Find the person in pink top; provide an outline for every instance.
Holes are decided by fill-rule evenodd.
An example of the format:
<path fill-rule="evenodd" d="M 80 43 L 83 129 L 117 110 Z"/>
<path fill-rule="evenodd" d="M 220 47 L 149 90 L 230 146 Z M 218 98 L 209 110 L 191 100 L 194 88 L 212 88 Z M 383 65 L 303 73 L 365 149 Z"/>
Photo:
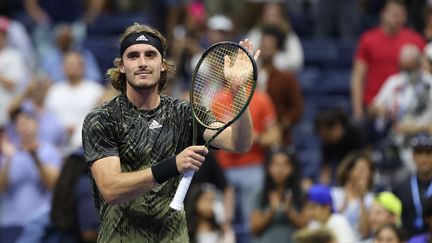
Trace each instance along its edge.
<path fill-rule="evenodd" d="M 392 74 L 397 73 L 399 69 L 398 62 L 398 54 L 401 47 L 405 44 L 410 43 L 416 45 L 421 49 L 426 45 L 425 41 L 420 34 L 404 26 L 407 19 L 406 7 L 403 0 L 388 0 L 381 12 L 380 21 L 380 25 L 365 32 L 360 36 L 355 56 L 352 74 L 351 87 L 353 115 L 356 120 L 363 120 L 365 112 L 364 108 L 368 107 L 386 79 Z"/>

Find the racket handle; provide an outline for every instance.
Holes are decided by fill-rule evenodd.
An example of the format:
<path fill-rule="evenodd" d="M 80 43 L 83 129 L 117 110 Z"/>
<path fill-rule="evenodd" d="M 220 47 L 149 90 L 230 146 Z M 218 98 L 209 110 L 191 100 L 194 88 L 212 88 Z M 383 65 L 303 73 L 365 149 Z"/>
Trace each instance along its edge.
<path fill-rule="evenodd" d="M 191 182 L 194 174 L 194 171 L 191 170 L 184 173 L 182 178 L 177 189 L 173 199 L 170 205 L 170 207 L 178 211 L 182 210 L 184 206 L 183 202 L 184 202 L 185 197 Z"/>

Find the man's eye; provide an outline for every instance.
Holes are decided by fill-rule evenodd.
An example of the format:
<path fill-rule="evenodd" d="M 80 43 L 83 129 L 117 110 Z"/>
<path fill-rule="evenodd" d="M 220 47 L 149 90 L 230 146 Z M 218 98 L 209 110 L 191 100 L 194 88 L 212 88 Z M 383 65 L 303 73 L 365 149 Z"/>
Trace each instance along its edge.
<path fill-rule="evenodd" d="M 139 54 L 135 53 L 130 53 L 128 56 L 129 58 L 134 59 L 139 57 Z"/>
<path fill-rule="evenodd" d="M 146 55 L 148 57 L 155 57 L 156 55 L 156 53 L 154 52 L 147 52 Z"/>

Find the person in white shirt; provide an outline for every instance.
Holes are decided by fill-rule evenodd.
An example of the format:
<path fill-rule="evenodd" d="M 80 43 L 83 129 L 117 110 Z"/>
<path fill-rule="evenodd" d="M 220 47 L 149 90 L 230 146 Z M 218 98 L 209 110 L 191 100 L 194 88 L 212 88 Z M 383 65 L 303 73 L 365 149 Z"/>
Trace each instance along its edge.
<path fill-rule="evenodd" d="M 376 120 L 376 127 L 380 127 L 379 124 L 391 124 L 391 128 L 388 135 L 401 150 L 400 155 L 405 166 L 410 171 L 414 171 L 415 169 L 410 150 L 405 147 L 405 141 L 410 136 L 422 132 L 430 132 L 432 120 L 432 75 L 426 71 L 422 69 L 422 54 L 419 48 L 412 44 L 406 44 L 401 48 L 399 56 L 400 72 L 391 76 L 386 80 L 373 102 L 369 112 Z"/>
<path fill-rule="evenodd" d="M 332 200 L 331 191 L 329 187 L 324 185 L 313 185 L 309 190 L 307 196 L 307 206 L 312 220 L 307 227 L 311 229 L 322 227 L 329 229 L 333 233 L 336 238 L 338 243 L 352 243 L 357 242 L 354 232 L 350 224 L 344 215 L 335 212 L 333 206 Z"/>
<path fill-rule="evenodd" d="M 98 104 L 104 92 L 103 86 L 93 81 L 83 79 L 84 69 L 84 62 L 80 53 L 72 51 L 66 54 L 64 60 L 64 69 L 67 79 L 65 82 L 59 82 L 50 87 L 46 98 L 45 105 L 46 109 L 55 114 L 68 131 L 71 138 L 71 142 L 64 152 L 72 151 L 78 148 L 81 143 L 80 136 L 82 124 L 87 113 Z"/>
<path fill-rule="evenodd" d="M 19 51 L 15 49 L 8 46 L 8 30 L 10 27 L 10 23 L 8 19 L 4 18 L 0 18 L 0 127 L 4 126 L 8 122 L 9 118 L 8 110 L 13 98 L 17 94 L 19 87 L 21 87 L 26 80 L 28 72 L 25 63 L 24 59 L 21 55 Z"/>

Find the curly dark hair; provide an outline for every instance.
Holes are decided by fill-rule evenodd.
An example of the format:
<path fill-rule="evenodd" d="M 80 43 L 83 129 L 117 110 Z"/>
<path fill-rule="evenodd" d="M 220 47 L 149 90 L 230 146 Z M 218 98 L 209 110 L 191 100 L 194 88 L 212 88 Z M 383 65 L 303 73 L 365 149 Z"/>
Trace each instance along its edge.
<path fill-rule="evenodd" d="M 122 62 L 122 57 L 116 57 L 113 62 L 115 67 L 108 69 L 106 75 L 107 79 L 111 81 L 112 84 L 115 89 L 124 93 L 126 92 L 126 75 L 120 72 L 120 66 Z M 120 37 L 120 43 L 127 36 L 132 33 L 137 32 L 145 32 L 157 38 L 161 41 L 164 50 L 168 49 L 166 40 L 159 31 L 148 26 L 135 23 L 128 27 Z M 172 80 L 175 74 L 176 68 L 173 62 L 164 58 L 163 57 L 162 62 L 165 66 L 165 71 L 162 71 L 158 87 L 158 93 L 162 92 L 167 86 L 168 81 Z"/>

